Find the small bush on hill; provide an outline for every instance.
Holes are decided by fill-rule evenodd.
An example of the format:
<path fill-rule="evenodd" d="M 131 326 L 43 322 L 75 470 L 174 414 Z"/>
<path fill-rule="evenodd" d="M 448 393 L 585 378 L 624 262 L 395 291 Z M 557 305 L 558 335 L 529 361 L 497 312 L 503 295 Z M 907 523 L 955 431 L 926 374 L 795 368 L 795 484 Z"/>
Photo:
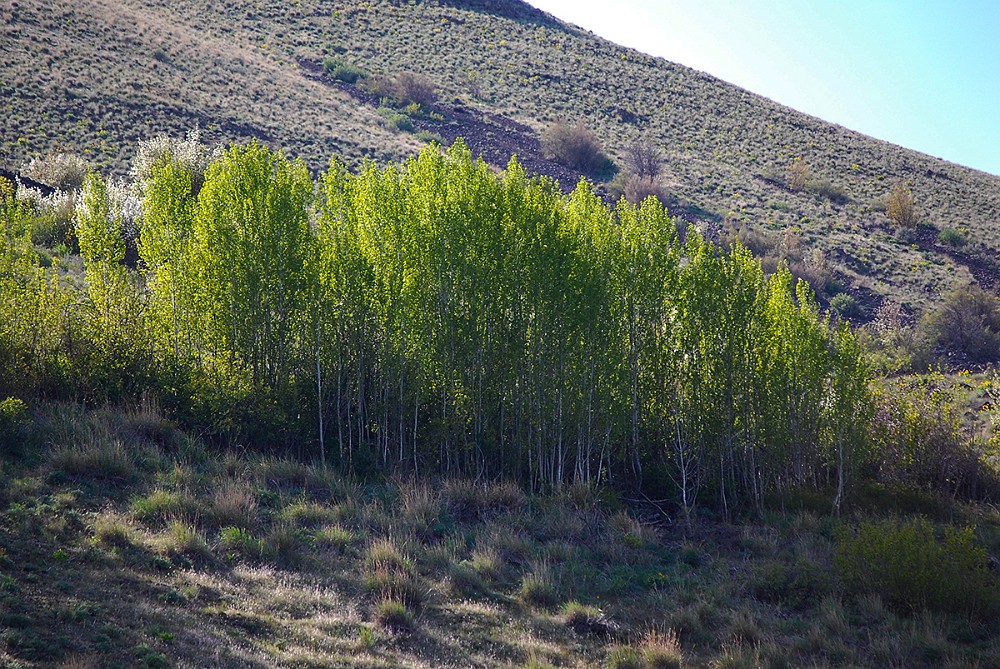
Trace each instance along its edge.
<path fill-rule="evenodd" d="M 859 315 L 860 310 L 856 301 L 849 293 L 839 293 L 831 298 L 830 303 L 830 309 L 843 318 L 851 318 Z"/>
<path fill-rule="evenodd" d="M 666 191 L 655 177 L 644 177 L 628 172 L 624 172 L 619 174 L 609 186 L 609 190 L 614 195 L 623 197 L 632 204 L 639 204 L 649 197 L 654 197 L 663 204 L 667 204 L 668 196 Z"/>
<path fill-rule="evenodd" d="M 945 244 L 957 248 L 965 245 L 967 240 L 965 236 L 961 231 L 951 228 L 944 228 L 939 233 L 937 239 L 939 243 Z"/>
<path fill-rule="evenodd" d="M 355 83 L 366 76 L 364 71 L 360 68 L 340 58 L 328 57 L 323 60 L 323 66 L 328 76 L 336 80 L 351 84 Z"/>
<path fill-rule="evenodd" d="M 626 169 L 640 179 L 654 180 L 661 174 L 663 163 L 663 153 L 659 146 L 649 140 L 637 140 L 625 148 L 625 163 Z"/>
<path fill-rule="evenodd" d="M 21 175 L 60 190 L 79 190 L 90 167 L 86 160 L 76 154 L 68 153 L 58 153 L 34 158 L 21 168 Z"/>
<path fill-rule="evenodd" d="M 885 382 L 876 393 L 877 408 L 871 428 L 875 458 L 873 475 L 880 483 L 976 498 L 987 493 L 992 483 L 992 476 L 978 444 L 971 442 L 963 432 L 962 420 L 963 408 L 960 399 L 940 373 L 916 377 L 905 377 Z"/>
<path fill-rule="evenodd" d="M 598 139 L 581 121 L 574 125 L 557 123 L 549 127 L 543 134 L 541 141 L 543 152 L 547 158 L 591 176 L 608 176 L 613 169 L 613 165 L 603 150 Z"/>
<path fill-rule="evenodd" d="M 401 103 L 415 103 L 425 108 L 430 108 L 437 102 L 438 94 L 436 85 L 424 75 L 408 72 L 398 74 L 394 82 L 394 87 L 397 100 Z"/>
<path fill-rule="evenodd" d="M 976 543 L 972 528 L 947 527 L 939 537 L 929 521 L 922 519 L 913 519 L 905 522 L 887 521 L 866 522 L 839 537 L 835 563 L 846 585 L 857 594 L 876 593 L 893 608 L 912 611 L 922 608 L 953 613 L 964 613 L 985 618 L 996 614 L 1000 608 L 1000 589 L 988 568 L 988 554 Z"/>
<path fill-rule="evenodd" d="M 920 332 L 930 346 L 950 356 L 956 356 L 972 363 L 986 363 L 1000 360 L 1000 300 L 993 294 L 975 286 L 970 286 L 951 293 L 939 307 L 925 316 L 919 324 Z"/>
<path fill-rule="evenodd" d="M 849 198 L 845 189 L 827 179 L 810 180 L 805 187 L 811 192 L 828 199 L 835 204 L 843 204 L 847 202 Z"/>
<path fill-rule="evenodd" d="M 912 194 L 909 188 L 900 182 L 894 187 L 885 200 L 885 213 L 895 225 L 902 229 L 915 229 L 918 217 Z"/>
<path fill-rule="evenodd" d="M 30 421 L 25 403 L 20 398 L 10 397 L 0 402 L 0 452 L 7 452 L 11 450 L 17 450 L 21 442 L 25 437 Z"/>
<path fill-rule="evenodd" d="M 795 158 L 788 168 L 788 173 L 787 184 L 789 189 L 795 191 L 800 191 L 804 189 L 808 182 L 810 174 L 810 166 L 799 158 Z"/>

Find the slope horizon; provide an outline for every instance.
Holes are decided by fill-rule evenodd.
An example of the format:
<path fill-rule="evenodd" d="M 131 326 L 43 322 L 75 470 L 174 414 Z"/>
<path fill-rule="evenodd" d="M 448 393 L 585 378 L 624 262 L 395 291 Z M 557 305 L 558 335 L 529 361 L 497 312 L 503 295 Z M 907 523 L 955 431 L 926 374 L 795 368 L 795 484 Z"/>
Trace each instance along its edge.
<path fill-rule="evenodd" d="M 596 3 L 576 3 L 565 0 L 529 0 L 532 5 L 552 15 L 619 44 L 695 69 L 808 115 L 902 147 L 995 176 L 1000 175 L 1000 155 L 990 149 L 1000 144 L 1000 131 L 991 118 L 1000 96 L 990 84 L 1000 73 L 1000 60 L 993 56 L 992 37 L 984 32 L 997 8 L 975 2 L 965 2 L 962 9 L 847 3 L 821 8 L 773 0 L 750 11 L 728 0 L 651 6 L 630 0 L 617 4 L 613 15 Z M 926 49 L 928 44 L 948 44 L 949 49 Z M 892 30 L 882 29 L 890 21 L 896 21 Z"/>

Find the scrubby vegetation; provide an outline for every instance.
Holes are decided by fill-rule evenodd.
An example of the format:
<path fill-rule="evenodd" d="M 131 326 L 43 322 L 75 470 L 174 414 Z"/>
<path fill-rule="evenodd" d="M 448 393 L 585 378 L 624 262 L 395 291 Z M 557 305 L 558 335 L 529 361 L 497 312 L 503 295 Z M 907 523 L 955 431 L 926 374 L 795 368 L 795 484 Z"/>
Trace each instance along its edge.
<path fill-rule="evenodd" d="M 880 666 L 989 666 L 1000 660 L 1000 642 L 990 613 L 996 604 L 997 580 L 985 559 L 1000 548 L 1000 518 L 995 509 L 889 487 L 873 487 L 840 519 L 809 509 L 810 498 L 790 496 L 733 525 L 704 520 L 669 522 L 653 504 L 634 505 L 610 488 L 571 484 L 554 494 L 532 495 L 517 485 L 458 478 L 361 478 L 276 455 L 225 450 L 180 429 L 152 404 L 93 410 L 76 403 L 36 402 L 27 415 L 11 410 L 25 426 L 16 453 L 4 446 L 0 484 L 0 662 L 11 667 L 198 667 L 209 661 L 216 667 L 455 666 L 555 667 Z"/>
<path fill-rule="evenodd" d="M 116 13 L 28 1 L 0 11 L 22 48 L 5 55 L 3 151 L 24 182 L 0 181 L 0 666 L 609 666 L 997 666 L 997 555 L 1000 551 L 1000 383 L 992 367 L 1000 350 L 995 179 L 832 128 L 688 70 L 604 43 L 518 3 L 295 3 L 232 13 L 201 4 L 124 6 Z M 184 130 L 199 123 L 203 130 L 136 143 L 137 128 Z M 120 50 L 131 54 L 112 78 L 100 66 Z M 167 13 L 173 18 L 170 44 L 151 41 Z M 445 151 L 422 143 L 476 133 Z M 202 137 L 248 140 L 228 146 L 202 143 Z M 644 81 L 610 91 L 599 82 Z"/>

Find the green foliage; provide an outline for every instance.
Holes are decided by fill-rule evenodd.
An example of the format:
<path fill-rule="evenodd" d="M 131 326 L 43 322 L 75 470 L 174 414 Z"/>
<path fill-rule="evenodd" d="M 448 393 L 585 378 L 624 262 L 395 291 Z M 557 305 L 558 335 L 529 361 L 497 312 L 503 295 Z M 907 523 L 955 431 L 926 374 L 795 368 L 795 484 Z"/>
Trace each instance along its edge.
<path fill-rule="evenodd" d="M 844 204 L 850 200 L 846 190 L 842 186 L 838 185 L 827 179 L 820 179 L 807 182 L 805 186 L 809 191 L 827 199 L 836 204 Z"/>
<path fill-rule="evenodd" d="M 957 356 L 970 363 L 984 363 L 1000 361 L 1000 299 L 993 293 L 976 286 L 971 286 L 954 291 L 947 296 L 942 304 L 925 315 L 917 328 L 930 347 L 945 351 L 948 356 Z"/>
<path fill-rule="evenodd" d="M 830 309 L 843 318 L 849 318 L 858 316 L 860 312 L 857 302 L 854 297 L 847 293 L 839 293 L 830 299 Z"/>
<path fill-rule="evenodd" d="M 351 84 L 355 83 L 366 76 L 364 71 L 355 65 L 341 58 L 332 57 L 328 57 L 323 60 L 323 67 L 328 76 L 336 80 Z"/>
<path fill-rule="evenodd" d="M 13 199 L 5 200 L 7 264 L 18 269 L 0 276 L 11 321 L 0 322 L 0 350 L 26 378 L 47 378 L 47 365 L 72 364 L 95 394 L 131 396 L 150 390 L 179 418 L 221 436 L 281 452 L 319 442 L 319 455 L 356 471 L 451 472 L 486 480 L 506 478 L 538 487 L 635 481 L 675 500 L 689 514 L 708 504 L 725 513 L 791 487 L 807 487 L 835 477 L 843 484 L 866 467 L 867 372 L 852 332 L 829 326 L 807 285 L 781 265 L 769 277 L 746 248 L 720 249 L 691 230 L 681 242 L 677 223 L 654 198 L 609 209 L 585 182 L 565 197 L 551 181 L 529 178 L 514 159 L 500 177 L 459 142 L 446 151 L 433 146 L 401 165 L 364 164 L 356 175 L 334 160 L 316 193 L 305 166 L 254 142 L 214 154 L 192 137 L 145 147 L 133 188 L 89 176 L 76 213 L 77 231 L 89 281 L 82 310 L 68 308 L 73 295 L 39 267 L 26 233 L 30 217 Z M 491 514 L 523 505 L 522 492 L 502 486 L 449 490 L 434 512 L 410 519 L 420 536 L 438 536 L 448 522 L 443 507 L 460 516 Z M 238 526 L 244 513 L 221 500 L 209 514 L 221 526 Z M 140 221 L 141 274 L 129 266 L 129 246 Z M 308 495 L 330 495 L 326 481 L 304 483 Z M 141 218 L 126 205 L 140 197 Z"/>
<path fill-rule="evenodd" d="M 235 559 L 240 558 L 248 560 L 259 560 L 264 557 L 266 547 L 263 540 L 255 536 L 248 530 L 242 527 L 227 526 L 220 530 L 219 541 L 220 548 L 224 551 L 229 559 Z"/>
<path fill-rule="evenodd" d="M 944 228 L 939 233 L 937 237 L 937 241 L 942 244 L 946 244 L 953 247 L 958 248 L 964 246 L 967 242 L 966 236 L 959 230 L 952 228 Z"/>
<path fill-rule="evenodd" d="M 414 615 L 404 602 L 399 601 L 389 598 L 380 601 L 376 607 L 374 617 L 376 622 L 383 627 L 399 630 L 411 630 L 414 624 Z"/>
<path fill-rule="evenodd" d="M 965 436 L 962 425 L 963 407 L 955 390 L 939 372 L 922 376 L 902 377 L 884 382 L 879 388 L 876 397 L 878 407 L 871 427 L 877 463 L 877 478 L 882 482 L 954 495 L 974 496 L 990 494 L 988 468 L 980 444 L 973 443 Z"/>
<path fill-rule="evenodd" d="M 928 521 L 920 519 L 899 522 L 890 520 L 865 522 L 852 531 L 846 531 L 839 538 L 835 563 L 846 585 L 855 593 L 878 593 L 887 604 L 904 611 L 922 608 L 955 613 L 964 613 L 988 619 L 1000 610 L 1000 591 L 990 570 L 986 551 L 978 545 L 972 528 L 948 526 L 940 536 Z"/>
<path fill-rule="evenodd" d="M 385 119 L 387 126 L 403 132 L 414 132 L 416 128 L 410 115 L 398 111 L 389 107 L 380 107 L 375 111 L 378 115 Z"/>
<path fill-rule="evenodd" d="M 0 452 L 10 452 L 19 450 L 22 442 L 27 436 L 27 428 L 31 422 L 26 405 L 23 400 L 13 397 L 9 397 L 0 402 Z"/>
<path fill-rule="evenodd" d="M 762 601 L 778 604 L 778 603 L 797 608 L 802 608 L 815 605 L 834 588 L 831 576 L 824 566 L 806 559 L 800 559 L 795 564 L 789 565 L 779 562 L 766 563 L 756 572 L 752 590 L 753 594 Z"/>
<path fill-rule="evenodd" d="M 630 646 L 616 646 L 611 648 L 609 652 L 606 666 L 610 669 L 643 669 L 644 665 L 638 650 Z"/>

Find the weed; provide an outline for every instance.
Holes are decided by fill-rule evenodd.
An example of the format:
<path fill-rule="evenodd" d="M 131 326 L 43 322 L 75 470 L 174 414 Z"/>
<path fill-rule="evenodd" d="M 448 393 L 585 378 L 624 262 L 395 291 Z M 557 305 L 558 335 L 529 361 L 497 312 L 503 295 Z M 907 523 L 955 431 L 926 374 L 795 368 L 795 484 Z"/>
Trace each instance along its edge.
<path fill-rule="evenodd" d="M 199 515 L 200 509 L 196 499 L 185 493 L 176 493 L 163 490 L 157 490 L 147 496 L 135 500 L 132 505 L 132 510 L 137 519 L 148 524 L 154 522 L 165 522 L 172 519 L 192 521 Z"/>
<path fill-rule="evenodd" d="M 299 502 L 283 508 L 279 514 L 279 519 L 284 522 L 296 527 L 309 528 L 335 522 L 339 519 L 339 513 L 337 509 L 312 502 Z"/>
<path fill-rule="evenodd" d="M 643 662 L 638 650 L 631 646 L 613 646 L 609 651 L 606 666 L 610 669 L 643 669 Z"/>
<path fill-rule="evenodd" d="M 358 630 L 358 640 L 359 644 L 362 649 L 370 650 L 374 647 L 378 640 L 377 635 L 374 629 L 367 625 L 361 625 Z"/>
<path fill-rule="evenodd" d="M 209 517 L 218 526 L 227 526 L 245 528 L 252 528 L 256 523 L 257 497 L 247 483 L 235 482 L 230 482 L 217 490 L 213 497 L 209 511 Z"/>
<path fill-rule="evenodd" d="M 331 548 L 337 551 L 342 552 L 353 543 L 357 541 L 357 536 L 352 532 L 338 525 L 328 525 L 316 531 L 313 537 L 313 542 L 316 547 L 321 548 Z"/>
<path fill-rule="evenodd" d="M 567 625 L 579 634 L 590 634 L 602 636 L 607 636 L 617 629 L 616 625 L 612 624 L 601 610 L 595 607 L 582 604 L 574 600 L 563 605 L 561 611 Z"/>
<path fill-rule="evenodd" d="M 192 558 L 208 558 L 211 554 L 210 549 L 204 537 L 195 527 L 180 520 L 174 520 L 168 524 L 165 532 L 162 546 L 168 553 L 182 555 Z"/>
<path fill-rule="evenodd" d="M 409 630 L 413 628 L 414 622 L 414 617 L 413 613 L 404 602 L 387 597 L 382 599 L 377 605 L 375 610 L 374 617 L 375 621 L 381 626 L 387 628 L 397 630 Z"/>
<path fill-rule="evenodd" d="M 469 563 L 463 561 L 457 564 L 453 564 L 449 570 L 448 579 L 451 589 L 460 596 L 471 597 L 476 597 L 488 592 L 488 588 L 481 575 L 470 566 Z"/>
<path fill-rule="evenodd" d="M 226 552 L 229 559 L 243 558 L 249 560 L 260 560 L 265 554 L 265 545 L 263 541 L 253 535 L 250 531 L 243 527 L 230 526 L 221 528 L 219 543 L 221 549 Z"/>
<path fill-rule="evenodd" d="M 483 547 L 474 550 L 468 565 L 482 577 L 492 581 L 500 580 L 503 576 L 505 570 L 502 559 L 498 551 L 492 547 Z"/>
<path fill-rule="evenodd" d="M 50 458 L 51 465 L 72 478 L 91 479 L 99 481 L 132 482 L 137 478 L 139 471 L 130 454 L 119 440 L 90 442 L 82 445 L 59 447 L 52 451 Z"/>
<path fill-rule="evenodd" d="M 94 540 L 103 545 L 121 548 L 134 546 L 140 542 L 139 535 L 123 516 L 112 512 L 104 512 L 94 520 Z"/>
<path fill-rule="evenodd" d="M 518 595 L 522 601 L 530 605 L 542 608 L 546 608 L 555 604 L 558 599 L 552 567 L 548 562 L 544 560 L 535 564 L 531 572 L 524 575 L 519 588 Z"/>
<path fill-rule="evenodd" d="M 672 629 L 665 632 L 652 630 L 643 637 L 640 647 L 640 651 L 644 669 L 681 669 L 683 665 L 683 656 L 678 635 Z"/>
<path fill-rule="evenodd" d="M 888 521 L 864 522 L 853 531 L 845 531 L 839 538 L 835 563 L 848 587 L 856 593 L 878 593 L 890 606 L 904 610 L 927 608 L 940 611 L 967 613 L 985 618 L 994 615 L 1000 607 L 1000 589 L 988 566 L 988 554 L 976 543 L 973 528 L 946 527 L 940 539 L 928 521 L 917 519 L 902 522 Z"/>
<path fill-rule="evenodd" d="M 526 498 L 522 489 L 514 483 L 508 482 L 479 484 L 470 479 L 453 478 L 445 481 L 442 490 L 443 500 L 450 514 L 461 521 L 479 520 L 491 515 L 519 510 L 526 504 Z"/>

